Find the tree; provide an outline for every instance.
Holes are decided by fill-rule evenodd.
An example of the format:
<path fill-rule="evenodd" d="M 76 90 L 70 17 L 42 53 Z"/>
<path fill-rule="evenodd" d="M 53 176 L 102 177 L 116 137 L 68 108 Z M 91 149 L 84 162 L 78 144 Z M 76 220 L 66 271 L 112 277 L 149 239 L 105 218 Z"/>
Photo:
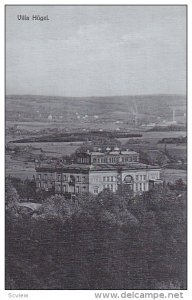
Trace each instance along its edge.
<path fill-rule="evenodd" d="M 153 289 L 161 286 L 168 289 L 172 287 L 186 288 L 186 192 L 183 192 L 181 197 L 177 197 L 178 192 L 163 186 L 133 198 L 128 195 L 122 197 L 107 190 L 102 191 L 99 195 L 79 195 L 75 200 L 67 199 L 63 196 L 51 196 L 44 201 L 40 210 L 34 215 L 27 214 L 27 218 L 16 219 L 10 218 L 6 230 L 6 240 L 7 244 L 6 253 L 6 267 L 8 286 L 21 289 L 48 289 Z"/>
<path fill-rule="evenodd" d="M 186 185 L 182 179 L 183 178 L 179 178 L 179 179 L 175 181 L 175 188 L 178 190 L 182 191 L 186 190 Z"/>
<path fill-rule="evenodd" d="M 76 213 L 79 209 L 77 205 L 73 200 L 69 199 L 67 199 L 63 196 L 59 195 L 55 195 L 48 198 L 43 202 L 41 209 L 41 214 L 40 216 L 44 218 L 48 218 L 57 219 L 65 223 L 68 220 Z"/>
<path fill-rule="evenodd" d="M 5 183 L 5 207 L 6 211 L 12 212 L 16 212 L 18 205 L 19 200 L 19 196 L 16 190 L 11 182 L 9 178 L 6 178 Z"/>

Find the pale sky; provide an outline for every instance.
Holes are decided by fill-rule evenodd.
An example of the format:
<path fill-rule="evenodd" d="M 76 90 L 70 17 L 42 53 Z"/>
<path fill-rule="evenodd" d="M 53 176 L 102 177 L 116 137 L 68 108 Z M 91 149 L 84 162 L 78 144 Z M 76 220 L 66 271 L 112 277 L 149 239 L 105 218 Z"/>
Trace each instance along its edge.
<path fill-rule="evenodd" d="M 105 96 L 147 94 L 186 94 L 186 6 L 74 6 L 7 6 L 6 11 L 6 94 L 27 94 L 69 96 Z M 25 14 L 29 16 L 36 15 L 49 15 L 49 21 L 19 21 L 16 16 Z"/>

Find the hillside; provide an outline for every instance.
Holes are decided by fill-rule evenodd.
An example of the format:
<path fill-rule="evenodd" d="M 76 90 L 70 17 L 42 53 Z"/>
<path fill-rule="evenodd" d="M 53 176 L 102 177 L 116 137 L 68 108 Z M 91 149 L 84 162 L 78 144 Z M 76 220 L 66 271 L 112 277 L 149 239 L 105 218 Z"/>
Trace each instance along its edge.
<path fill-rule="evenodd" d="M 80 119 L 85 115 L 85 120 L 91 117 L 95 116 L 102 120 L 120 120 L 124 121 L 127 120 L 137 113 L 139 118 L 148 121 L 155 121 L 157 117 L 164 119 L 170 119 L 172 115 L 172 109 L 176 108 L 178 113 L 183 114 L 186 110 L 186 98 L 182 95 L 162 95 L 126 96 L 104 97 L 93 97 L 83 98 L 65 97 L 22 95 L 8 95 L 6 98 L 6 121 L 47 121 L 47 119 L 50 114 L 55 121 L 65 122 Z"/>

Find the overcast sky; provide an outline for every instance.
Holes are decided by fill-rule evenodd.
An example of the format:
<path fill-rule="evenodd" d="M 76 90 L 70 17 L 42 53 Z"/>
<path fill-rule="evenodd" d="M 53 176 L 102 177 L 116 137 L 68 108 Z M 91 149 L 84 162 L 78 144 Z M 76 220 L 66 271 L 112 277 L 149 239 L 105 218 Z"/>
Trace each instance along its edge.
<path fill-rule="evenodd" d="M 67 96 L 102 96 L 138 94 L 157 94 L 162 93 L 185 94 L 186 78 L 186 6 L 113 6 L 109 7 L 103 6 L 59 6 L 53 7 L 43 6 L 7 6 L 6 11 L 6 94 L 33 94 Z M 19 21 L 16 15 L 49 15 L 49 21 Z"/>

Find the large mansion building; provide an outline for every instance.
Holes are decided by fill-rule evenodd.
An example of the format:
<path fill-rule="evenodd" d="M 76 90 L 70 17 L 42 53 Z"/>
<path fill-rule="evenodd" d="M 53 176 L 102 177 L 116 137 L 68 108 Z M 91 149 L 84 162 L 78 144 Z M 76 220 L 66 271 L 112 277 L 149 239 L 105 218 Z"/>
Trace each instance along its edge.
<path fill-rule="evenodd" d="M 101 149 L 95 152 L 77 153 L 74 161 L 70 164 L 54 164 L 48 163 L 44 164 L 40 163 L 36 164 L 36 184 L 37 190 L 53 191 L 56 194 L 68 194 L 72 195 L 86 193 L 98 194 L 105 189 L 109 189 L 113 192 L 138 194 L 148 190 L 156 184 L 161 183 L 160 176 L 160 168 L 156 166 L 147 165 L 139 162 L 139 155 L 137 152 L 128 150 L 122 151 L 118 148 L 114 148 L 111 152 L 110 148 L 106 148 L 106 152 L 101 152 Z"/>

